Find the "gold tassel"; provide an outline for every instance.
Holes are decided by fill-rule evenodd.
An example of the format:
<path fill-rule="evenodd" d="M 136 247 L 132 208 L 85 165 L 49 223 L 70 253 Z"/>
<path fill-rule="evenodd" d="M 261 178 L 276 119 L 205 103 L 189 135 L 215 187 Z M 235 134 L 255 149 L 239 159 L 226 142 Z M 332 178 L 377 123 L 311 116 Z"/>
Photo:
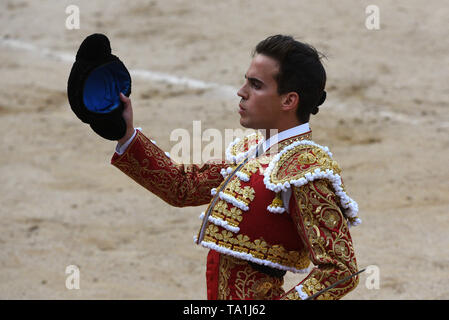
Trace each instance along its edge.
<path fill-rule="evenodd" d="M 276 195 L 272 202 L 270 206 L 273 207 L 283 207 L 283 202 L 281 196 L 281 192 L 277 193 L 276 194 Z"/>

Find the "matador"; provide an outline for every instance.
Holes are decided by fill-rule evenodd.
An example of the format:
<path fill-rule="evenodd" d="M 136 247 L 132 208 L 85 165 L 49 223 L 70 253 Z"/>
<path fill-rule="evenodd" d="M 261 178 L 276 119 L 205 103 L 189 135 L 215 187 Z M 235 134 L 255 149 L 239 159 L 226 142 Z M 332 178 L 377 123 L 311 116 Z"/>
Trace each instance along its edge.
<path fill-rule="evenodd" d="M 357 265 L 349 227 L 359 225 L 358 205 L 347 193 L 341 177 L 341 170 L 329 149 L 313 141 L 309 121 L 310 114 L 316 114 L 327 96 L 324 88 L 326 76 L 317 52 L 313 47 L 295 40 L 291 36 L 275 35 L 261 41 L 256 47 L 251 64 L 245 75 L 245 82 L 237 94 L 241 98 L 239 106 L 240 124 L 245 127 L 260 130 L 243 138 L 234 140 L 226 149 L 226 161 L 201 164 L 178 164 L 138 129 L 133 129 L 131 100 L 121 94 L 125 107 L 123 116 L 128 126 L 126 135 L 119 141 L 111 163 L 134 180 L 169 204 L 176 207 L 208 205 L 206 210 L 199 215 L 202 221 L 193 241 L 209 250 L 206 271 L 207 298 L 236 300 L 263 299 L 300 300 L 310 296 L 357 271 Z M 315 299 L 339 299 L 357 286 L 359 277 L 353 277 L 320 295 Z M 287 271 L 308 274 L 303 280 L 291 289 L 283 290 L 284 276 Z M 277 134 L 266 134 L 276 128 Z"/>

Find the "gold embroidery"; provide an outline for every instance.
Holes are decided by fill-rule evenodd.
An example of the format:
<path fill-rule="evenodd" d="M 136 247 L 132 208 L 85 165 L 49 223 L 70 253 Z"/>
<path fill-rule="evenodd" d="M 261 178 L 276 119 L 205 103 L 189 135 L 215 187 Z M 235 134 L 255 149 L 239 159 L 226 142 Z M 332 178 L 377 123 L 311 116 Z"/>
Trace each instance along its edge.
<path fill-rule="evenodd" d="M 283 201 L 281 197 L 281 193 L 279 192 L 278 192 L 270 205 L 270 207 L 275 208 L 283 207 Z"/>
<path fill-rule="evenodd" d="M 248 186 L 245 186 L 242 191 L 241 195 L 242 196 L 237 199 L 242 201 L 248 205 L 251 201 L 253 201 L 255 196 L 255 192 L 253 188 Z"/>
<path fill-rule="evenodd" d="M 261 164 L 259 163 L 258 159 L 251 159 L 244 165 L 240 171 L 242 173 L 249 177 L 254 173 L 255 173 L 261 168 Z"/>
<path fill-rule="evenodd" d="M 275 144 L 268 149 L 265 154 L 257 158 L 257 162 L 260 164 L 268 164 L 271 160 L 272 156 L 276 155 L 280 151 L 290 144 L 298 141 L 307 140 L 311 140 L 312 136 L 311 132 L 304 134 L 287 139 Z M 248 151 L 252 147 L 254 147 L 263 140 L 263 135 L 258 132 L 254 133 L 256 134 L 249 135 L 245 137 L 233 146 L 232 146 L 230 150 L 230 154 L 235 157 L 244 153 Z"/>
<path fill-rule="evenodd" d="M 254 257 L 259 259 L 266 260 L 285 266 L 297 269 L 305 269 L 309 264 L 306 251 L 299 252 L 295 251 L 289 251 L 280 245 L 268 245 L 263 238 L 257 239 L 252 242 L 248 236 L 240 234 L 236 235 L 226 230 L 219 231 L 219 227 L 213 224 L 209 224 L 205 232 L 204 241 L 219 245 L 234 251 L 251 254 Z"/>
<path fill-rule="evenodd" d="M 306 140 L 310 140 L 312 139 L 312 135 L 311 133 L 308 133 L 297 136 L 281 141 L 277 144 L 275 144 L 269 148 L 266 152 L 267 155 L 275 155 L 287 146 L 295 142 L 300 141 Z"/>
<path fill-rule="evenodd" d="M 310 145 L 298 145 L 283 154 L 271 172 L 270 177 L 271 184 L 282 184 L 289 181 L 303 178 L 307 173 L 311 173 L 318 168 L 322 171 L 331 170 L 338 174 L 341 170 L 336 162 L 330 158 L 328 154 L 318 147 Z"/>
<path fill-rule="evenodd" d="M 254 275 L 258 273 L 258 272 L 248 266 L 247 266 L 244 270 L 237 272 L 237 278 L 235 282 L 236 292 L 237 297 L 241 300 L 244 300 L 251 297 L 252 290 L 248 290 L 249 285 L 254 285 L 255 280 L 254 279 Z"/>
<path fill-rule="evenodd" d="M 158 196 L 171 205 L 180 207 L 183 206 L 202 205 L 207 203 L 211 200 L 210 190 L 218 186 L 223 180 L 220 171 L 226 165 L 208 163 L 201 166 L 176 164 L 166 156 L 164 152 L 156 146 L 146 137 L 139 131 L 125 153 L 120 156 L 114 155 L 111 163 L 145 188 Z"/>
<path fill-rule="evenodd" d="M 212 211 L 211 215 L 217 218 L 224 219 L 227 214 L 227 211 L 229 211 L 227 208 L 227 204 L 226 202 L 222 200 L 218 200 Z"/>
<path fill-rule="evenodd" d="M 248 265 L 242 270 L 237 273 L 237 277 L 235 282 L 236 292 L 237 297 L 242 300 L 248 299 L 261 300 L 270 300 L 283 294 L 284 292 L 282 287 L 283 283 L 283 278 L 278 278 L 272 277 L 265 275 L 261 278 L 257 279 L 257 275 L 261 274 Z"/>
<path fill-rule="evenodd" d="M 226 201 L 219 200 L 211 211 L 211 216 L 226 221 L 230 226 L 237 227 L 243 219 L 241 209 L 231 205 L 229 210 Z M 241 187 L 241 183 L 239 177 L 234 177 L 226 186 L 223 191 L 224 193 L 233 197 L 247 206 L 255 199 L 255 192 L 253 188 L 249 186 Z M 262 165 L 267 165 L 275 154 L 263 155 L 255 159 L 251 159 L 241 168 L 240 172 L 244 174 L 249 178 L 253 174 L 259 170 L 263 174 L 264 168 Z M 231 148 L 231 153 L 234 157 L 239 153 L 247 151 L 248 149 L 261 141 L 262 136 L 258 133 L 246 137 Z M 296 141 L 312 138 L 310 134 L 306 134 L 295 138 L 282 141 L 279 145 L 282 148 Z M 283 207 L 283 203 L 279 192 L 270 207 L 277 208 Z M 245 252 L 247 251 L 241 248 L 239 248 Z"/>
<path fill-rule="evenodd" d="M 218 297 L 219 300 L 240 299 L 254 299 L 269 300 L 281 296 L 284 292 L 282 287 L 284 279 L 280 278 L 271 277 L 253 269 L 246 261 L 231 256 L 220 254 L 219 272 Z"/>
<path fill-rule="evenodd" d="M 230 226 L 238 227 L 239 223 L 243 220 L 242 213 L 241 209 L 232 205 L 230 209 L 228 203 L 224 200 L 218 200 L 211 212 L 211 216 L 226 221 Z M 249 186 L 242 187 L 240 180 L 235 176 L 228 184 L 223 191 L 224 193 L 233 197 L 238 201 L 243 203 L 247 206 L 254 200 L 255 196 L 255 192 L 253 188 Z"/>
<path fill-rule="evenodd" d="M 228 205 L 225 201 L 221 200 L 219 200 L 213 210 L 210 216 L 221 219 L 225 221 L 232 226 L 237 227 L 242 220 L 243 220 L 242 213 L 242 212 L 239 208 L 235 207 L 231 207 L 231 209 L 228 209 Z"/>
<path fill-rule="evenodd" d="M 297 159 L 299 163 L 303 164 L 304 165 L 310 165 L 316 162 L 317 160 L 317 159 L 313 154 L 309 153 L 303 153 L 299 155 Z"/>
<path fill-rule="evenodd" d="M 240 181 L 237 177 L 233 177 L 233 178 L 228 184 L 225 188 L 224 193 L 226 193 L 234 197 L 238 200 L 246 204 L 247 205 L 253 200 L 255 196 L 255 192 L 253 188 L 249 186 L 246 186 L 242 188 L 241 185 Z"/>
<path fill-rule="evenodd" d="M 274 154 L 270 155 L 264 155 L 260 156 L 256 159 L 259 164 L 261 165 L 259 168 L 259 170 L 263 171 L 262 165 L 267 165 L 269 164 L 274 156 Z M 263 172 L 260 173 L 263 174 Z"/>
<path fill-rule="evenodd" d="M 233 146 L 230 151 L 231 155 L 236 156 L 239 154 L 246 152 L 252 147 L 256 146 L 262 139 L 263 141 L 263 135 L 258 132 L 254 133 L 256 134 L 253 134 L 246 136 Z"/>
<path fill-rule="evenodd" d="M 301 300 L 298 293 L 294 287 L 293 289 L 288 292 L 285 296 L 280 299 L 282 300 Z"/>
<path fill-rule="evenodd" d="M 311 133 L 307 133 L 296 137 L 292 139 L 287 139 L 279 143 L 279 150 L 280 150 L 294 142 L 305 140 L 311 140 L 312 138 L 312 137 Z"/>
<path fill-rule="evenodd" d="M 219 266 L 219 277 L 218 292 L 217 299 L 220 300 L 227 300 L 230 295 L 230 290 L 228 286 L 229 280 L 230 280 L 232 264 L 230 259 L 226 256 L 224 255 L 220 255 Z"/>
<path fill-rule="evenodd" d="M 310 248 L 310 258 L 313 263 L 318 266 L 312 270 L 308 277 L 303 283 L 303 291 L 310 296 L 323 289 L 329 286 L 333 283 L 357 271 L 357 267 L 353 249 L 352 242 L 346 222 L 336 201 L 336 197 L 332 189 L 330 182 L 326 180 L 318 180 L 307 184 L 299 188 L 294 188 L 294 195 L 298 203 L 299 211 L 300 216 L 295 218 L 298 231 L 303 238 L 305 244 Z M 358 282 L 358 278 L 355 277 L 317 297 L 317 299 L 336 299 L 340 298 L 354 288 Z M 302 222 L 304 227 L 297 221 L 299 218 Z"/>
<path fill-rule="evenodd" d="M 239 208 L 235 207 L 232 207 L 231 209 L 227 211 L 229 218 L 228 220 L 231 225 L 237 226 L 239 222 L 241 222 L 243 218 L 242 216 L 242 212 Z"/>
<path fill-rule="evenodd" d="M 240 181 L 239 179 L 234 177 L 226 186 L 224 192 L 229 194 L 233 196 L 240 193 L 241 187 Z"/>
<path fill-rule="evenodd" d="M 256 239 L 253 244 L 252 247 L 257 253 L 261 253 L 262 254 L 267 253 L 268 249 L 267 246 L 268 246 L 266 242 L 262 240 L 258 239 Z"/>
<path fill-rule="evenodd" d="M 228 205 L 225 201 L 221 200 L 219 200 L 213 210 L 210 216 L 221 219 L 225 221 L 232 226 L 238 227 L 239 223 L 243 220 L 242 214 L 242 212 L 239 208 L 235 207 L 231 207 L 231 209 L 228 209 Z"/>

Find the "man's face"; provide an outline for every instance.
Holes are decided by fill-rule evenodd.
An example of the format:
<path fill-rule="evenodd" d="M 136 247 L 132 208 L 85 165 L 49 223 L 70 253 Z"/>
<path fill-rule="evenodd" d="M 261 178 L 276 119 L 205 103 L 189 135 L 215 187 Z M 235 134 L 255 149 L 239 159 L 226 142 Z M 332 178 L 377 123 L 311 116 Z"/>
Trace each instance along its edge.
<path fill-rule="evenodd" d="M 279 65 L 277 61 L 271 58 L 261 54 L 257 54 L 253 59 L 248 70 L 245 75 L 245 82 L 238 92 L 238 96 L 242 98 L 239 105 L 240 123 L 244 128 L 261 129 L 269 130 L 277 128 L 278 120 L 281 108 L 281 97 L 277 91 L 278 86 L 275 77 L 279 71 Z"/>

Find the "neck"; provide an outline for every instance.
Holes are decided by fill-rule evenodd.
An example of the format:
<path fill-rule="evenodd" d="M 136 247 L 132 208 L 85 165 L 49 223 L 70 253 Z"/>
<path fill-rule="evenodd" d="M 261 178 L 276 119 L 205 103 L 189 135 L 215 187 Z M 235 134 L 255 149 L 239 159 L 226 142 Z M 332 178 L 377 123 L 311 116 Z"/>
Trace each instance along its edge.
<path fill-rule="evenodd" d="M 261 132 L 266 140 L 267 140 L 271 137 L 281 132 L 292 128 L 303 124 L 308 122 L 293 121 L 289 121 L 270 129 L 260 129 Z"/>
<path fill-rule="evenodd" d="M 285 130 L 281 131 L 276 135 L 273 134 L 262 143 L 263 152 L 267 151 L 269 149 L 274 145 L 276 145 L 282 141 L 286 140 L 290 138 L 305 134 L 306 133 L 310 133 L 311 129 L 308 123 L 303 123 L 293 127 L 289 128 Z M 310 137 L 306 138 L 310 140 Z"/>

